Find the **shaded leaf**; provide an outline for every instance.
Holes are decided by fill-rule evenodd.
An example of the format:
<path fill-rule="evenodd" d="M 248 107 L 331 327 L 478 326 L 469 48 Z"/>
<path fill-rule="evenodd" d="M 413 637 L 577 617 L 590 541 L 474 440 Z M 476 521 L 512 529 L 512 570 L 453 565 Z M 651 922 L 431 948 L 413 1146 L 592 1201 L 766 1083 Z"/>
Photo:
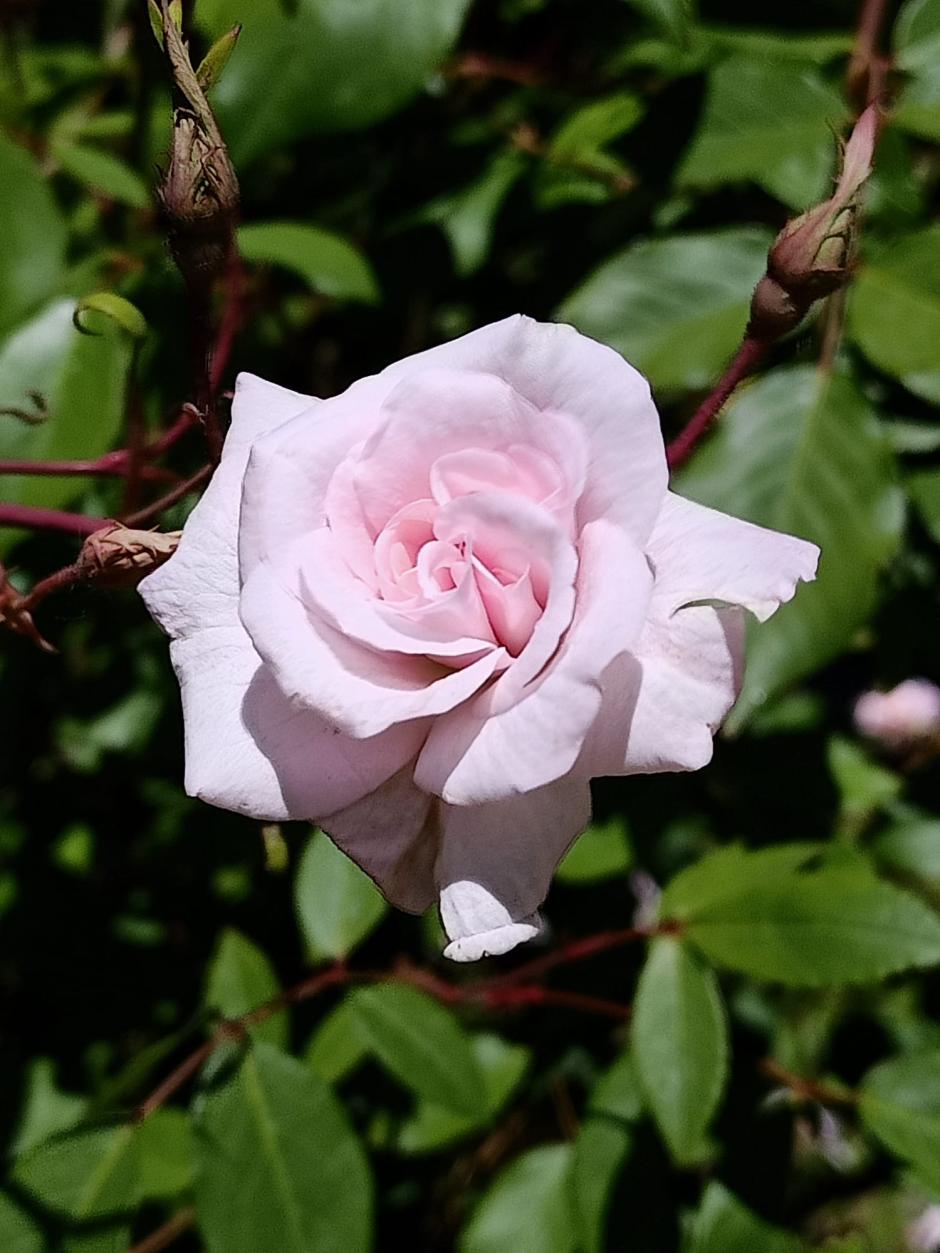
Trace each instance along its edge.
<path fill-rule="evenodd" d="M 689 1253 L 758 1253 L 800 1253 L 804 1246 L 796 1237 L 761 1220 L 719 1182 L 715 1181 L 708 1184 L 694 1222 L 692 1239 Z"/>
<path fill-rule="evenodd" d="M 49 187 L 32 155 L 0 133 L 0 239 L 4 240 L 0 254 L 0 290 L 4 294 L 0 306 L 0 335 L 4 334 L 52 295 L 63 276 L 66 245 L 66 225 Z"/>
<path fill-rule="evenodd" d="M 273 968 L 264 953 L 246 937 L 231 927 L 223 931 L 209 967 L 204 1002 L 207 1007 L 215 1010 L 225 1018 L 237 1018 L 275 997 L 281 989 Z M 287 1012 L 280 1012 L 266 1021 L 251 1028 L 251 1034 L 257 1038 L 281 1047 L 286 1046 L 288 1034 Z"/>
<path fill-rule="evenodd" d="M 556 871 L 556 878 L 562 882 L 588 884 L 626 874 L 632 862 L 632 850 L 624 818 L 618 816 L 601 824 L 592 823 L 574 843 Z"/>
<path fill-rule="evenodd" d="M 894 1058 L 880 1064 L 867 1073 L 861 1087 L 859 1109 L 866 1126 L 893 1153 L 913 1165 L 928 1187 L 940 1190 L 940 1049 Z"/>
<path fill-rule="evenodd" d="M 809 366 L 777 369 L 746 389 L 678 480 L 678 490 L 692 499 L 745 519 L 817 542 L 822 553 L 816 582 L 800 587 L 794 599 L 751 633 L 744 690 L 726 726 L 737 731 L 761 704 L 786 686 L 807 675 L 847 647 L 856 631 L 867 622 L 877 604 L 880 573 L 897 549 L 902 534 L 904 503 L 894 459 L 873 409 L 849 377 L 839 374 L 827 377 Z"/>
<path fill-rule="evenodd" d="M 451 1013 L 427 995 L 401 983 L 389 982 L 355 991 L 348 1000 L 363 1029 L 371 1050 L 391 1073 L 420 1097 L 461 1114 L 476 1116 L 487 1101 L 483 1078 L 468 1038 Z"/>
<path fill-rule="evenodd" d="M 331 1089 L 300 1063 L 261 1041 L 247 1052 L 233 1078 L 203 1096 L 196 1121 L 196 1205 L 200 1230 L 210 1253 L 255 1253 L 264 1248 L 282 1253 L 368 1253 L 372 1246 L 372 1181 L 364 1153 Z"/>
<path fill-rule="evenodd" d="M 848 329 L 853 339 L 876 366 L 896 378 L 913 393 L 932 401 L 940 401 L 940 366 L 936 346 L 940 338 L 940 224 L 894 240 L 866 257 L 859 269 L 851 291 L 848 313 Z"/>
<path fill-rule="evenodd" d="M 608 259 L 558 308 L 557 316 L 619 351 L 657 387 L 665 389 L 694 389 L 708 386 L 738 345 L 745 325 L 752 291 L 764 271 L 771 235 L 757 228 L 736 228 L 637 243 Z"/>
<path fill-rule="evenodd" d="M 436 1151 L 491 1124 L 506 1104 L 522 1080 L 530 1064 L 531 1056 L 529 1049 L 508 1043 L 496 1035 L 480 1033 L 471 1037 L 471 1048 L 483 1079 L 484 1101 L 475 1114 L 460 1114 L 450 1108 L 421 1100 L 415 1113 L 403 1124 L 396 1145 L 402 1152 L 419 1153 Z"/>
<path fill-rule="evenodd" d="M 480 1201 L 462 1234 L 458 1245 L 459 1253 L 574 1253 L 577 1243 L 572 1202 L 570 1175 L 573 1152 L 570 1145 L 558 1144 L 532 1149 L 515 1160 L 499 1176 Z"/>
<path fill-rule="evenodd" d="M 716 978 L 696 954 L 675 938 L 659 938 L 652 943 L 636 992 L 632 1030 L 633 1051 L 648 1103 L 673 1156 L 682 1164 L 702 1159 L 705 1132 L 720 1099 L 728 1073 L 728 1044 L 725 1014 Z"/>
<path fill-rule="evenodd" d="M 124 161 L 110 152 L 92 146 L 73 143 L 59 142 L 53 145 L 53 155 L 63 171 L 93 191 L 110 199 L 137 209 L 148 208 L 151 200 L 151 190 L 138 173 Z"/>
<path fill-rule="evenodd" d="M 14 1165 L 12 1179 L 49 1208 L 77 1220 L 101 1217 L 130 1209 L 136 1204 L 139 1188 L 139 1174 L 134 1127 L 126 1125 L 84 1128 L 53 1137 L 23 1155 Z"/>
<path fill-rule="evenodd" d="M 237 235 L 239 249 L 244 259 L 254 264 L 272 264 L 291 270 L 307 283 L 313 291 L 335 298 L 373 304 L 378 303 L 380 295 L 374 274 L 368 261 L 360 251 L 341 236 L 320 227 L 296 222 L 265 222 L 246 225 L 239 228 Z"/>
<path fill-rule="evenodd" d="M 711 189 L 731 182 L 754 181 L 793 209 L 804 209 L 827 195 L 836 152 L 832 134 L 846 118 L 846 105 L 811 65 L 738 55 L 721 62 L 710 75 L 704 115 L 698 131 L 678 170 L 677 183 L 683 187 Z"/>
<path fill-rule="evenodd" d="M 354 129 L 374 124 L 409 101 L 444 58 L 459 33 L 469 0 L 298 0 L 289 7 L 276 0 L 252 0 L 251 21 L 240 39 L 239 49 L 214 91 L 213 104 L 237 165 L 243 165 L 263 153 L 316 132 Z M 198 7 L 197 19 L 205 31 L 214 36 L 248 17 L 241 0 L 209 0 Z"/>
<path fill-rule="evenodd" d="M 34 1224 L 33 1220 L 4 1194 L 0 1192 L 0 1247 L 7 1253 L 45 1253 L 46 1243 L 41 1230 Z"/>

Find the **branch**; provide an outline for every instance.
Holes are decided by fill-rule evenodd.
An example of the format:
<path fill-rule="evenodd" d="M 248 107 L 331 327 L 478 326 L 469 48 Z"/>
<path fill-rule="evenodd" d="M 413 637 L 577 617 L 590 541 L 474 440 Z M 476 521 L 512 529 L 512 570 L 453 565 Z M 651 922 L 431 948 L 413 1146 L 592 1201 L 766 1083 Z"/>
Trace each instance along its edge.
<path fill-rule="evenodd" d="M 0 527 L 14 527 L 44 531 L 57 531 L 76 536 L 84 537 L 109 524 L 107 519 L 78 514 L 46 508 L 14 504 L 0 504 Z"/>
<path fill-rule="evenodd" d="M 666 446 L 667 464 L 673 469 L 681 465 L 689 458 L 727 400 L 744 378 L 754 370 L 766 354 L 772 341 L 746 334 L 733 359 L 711 393 L 705 399 L 682 431 Z"/>
<path fill-rule="evenodd" d="M 831 1106 L 855 1106 L 858 1101 L 858 1094 L 854 1091 L 804 1078 L 789 1071 L 774 1059 L 768 1057 L 759 1063 L 760 1072 L 775 1083 L 788 1089 L 796 1097 L 803 1100 Z"/>
<path fill-rule="evenodd" d="M 143 1121 L 166 1102 L 196 1074 L 217 1049 L 224 1044 L 245 1039 L 247 1032 L 292 1005 L 312 999 L 329 989 L 358 983 L 405 982 L 424 991 L 449 1005 L 476 1005 L 494 1012 L 542 1006 L 554 1006 L 598 1015 L 620 1022 L 628 1021 L 632 1007 L 620 1003 L 561 989 L 547 988 L 540 984 L 508 982 L 502 978 L 478 980 L 464 984 L 454 984 L 425 969 L 402 962 L 392 970 L 353 970 L 340 960 L 331 966 L 316 972 L 240 1017 L 222 1022 L 208 1040 L 190 1053 L 162 1083 L 136 1108 L 135 1121 Z M 543 958 L 529 966 L 544 968 L 578 960 L 632 939 L 646 938 L 646 931 L 632 930 L 628 932 L 609 932 L 574 943 L 559 951 L 557 959 L 548 964 Z M 527 968 L 522 967 L 513 975 L 522 975 Z"/>
<path fill-rule="evenodd" d="M 127 1253 L 160 1253 L 194 1225 L 196 1220 L 196 1212 L 194 1207 L 188 1206 L 180 1210 L 149 1236 L 131 1248 Z"/>

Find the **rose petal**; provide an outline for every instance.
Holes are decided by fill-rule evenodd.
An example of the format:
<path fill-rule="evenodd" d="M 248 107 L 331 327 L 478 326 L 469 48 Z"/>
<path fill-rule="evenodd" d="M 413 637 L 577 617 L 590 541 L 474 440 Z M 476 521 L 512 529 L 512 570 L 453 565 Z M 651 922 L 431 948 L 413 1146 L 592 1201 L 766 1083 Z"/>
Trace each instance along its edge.
<path fill-rule="evenodd" d="M 603 702 L 575 770 L 585 777 L 697 770 L 709 762 L 713 752 L 713 736 L 740 692 L 744 655 L 744 620 L 742 610 L 699 607 L 682 609 L 665 621 L 648 620 L 634 655 L 616 658 L 603 675 Z"/>
<path fill-rule="evenodd" d="M 260 655 L 269 665 L 282 691 L 293 701 L 314 710 L 339 729 L 356 738 L 372 738 L 397 723 L 444 713 L 471 697 L 505 660 L 505 649 L 494 649 L 462 669 L 451 670 L 421 657 L 376 652 L 344 637 L 302 604 L 300 589 L 286 584 L 292 573 L 262 564 L 256 567 L 243 587 L 240 603 L 241 618 Z"/>
<path fill-rule="evenodd" d="M 601 675 L 610 661 L 636 644 L 647 611 L 652 578 L 645 556 L 621 529 L 600 520 L 587 526 L 581 537 L 575 617 L 550 666 L 525 689 L 514 706 L 493 714 L 500 686 L 511 674 L 511 669 L 491 688 L 463 707 L 437 720 L 419 757 L 414 778 L 420 787 L 458 806 L 485 804 L 539 788 L 569 773 L 601 708 Z"/>
<path fill-rule="evenodd" d="M 440 477 L 441 463 L 470 449 L 478 453 L 501 451 L 514 444 L 530 445 L 546 454 L 568 479 L 573 503 L 581 493 L 586 443 L 574 421 L 552 411 L 540 411 L 502 379 L 491 374 L 424 367 L 396 383 L 383 402 L 381 421 L 360 452 L 354 480 L 363 515 L 374 533 L 378 533 L 402 506 L 446 489 Z M 513 472 L 501 464 L 491 488 L 508 487 Z M 516 486 L 526 490 L 531 479 L 527 468 L 516 472 Z"/>
<path fill-rule="evenodd" d="M 409 912 L 421 913 L 432 904 L 437 894 L 433 872 L 440 842 L 440 802 L 415 788 L 410 767 L 402 770 L 380 787 L 350 807 L 322 819 L 321 825 L 339 847 L 369 875 L 392 904 Z"/>
<path fill-rule="evenodd" d="M 176 555 L 139 585 L 149 611 L 173 639 L 171 656 L 181 687 L 184 715 L 187 792 L 224 808 L 266 819 L 309 818 L 351 802 L 382 783 L 416 752 L 425 730 L 414 725 L 397 728 L 377 740 L 339 744 L 332 728 L 311 712 L 292 708 L 270 679 L 239 619 L 236 541 L 242 478 L 252 439 L 300 412 L 309 417 L 316 402 L 244 374 L 238 379 L 231 425 L 220 464 L 206 492 L 189 517 Z M 309 769 L 315 759 L 319 770 Z"/>
<path fill-rule="evenodd" d="M 435 872 L 441 891 L 441 917 L 450 942 L 444 954 L 456 961 L 472 961 L 487 955 L 497 955 L 536 935 L 539 926 L 534 914 L 546 896 L 554 869 L 570 845 L 590 821 L 590 790 L 585 781 L 564 779 L 537 790 L 493 804 L 477 807 L 443 807 L 441 849 Z"/>
<path fill-rule="evenodd" d="M 706 600 L 743 606 L 762 622 L 794 595 L 798 581 L 814 579 L 820 551 L 816 545 L 782 533 L 759 527 L 668 493 L 647 549 L 656 574 L 652 610 L 653 616 L 664 617 L 685 605 Z"/>

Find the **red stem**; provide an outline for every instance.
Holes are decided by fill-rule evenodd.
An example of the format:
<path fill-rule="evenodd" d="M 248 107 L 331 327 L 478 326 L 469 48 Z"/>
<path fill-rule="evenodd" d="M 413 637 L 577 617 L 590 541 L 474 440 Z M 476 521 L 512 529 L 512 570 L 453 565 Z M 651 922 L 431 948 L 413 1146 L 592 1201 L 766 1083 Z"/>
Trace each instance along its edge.
<path fill-rule="evenodd" d="M 713 390 L 705 399 L 682 431 L 667 445 L 666 452 L 669 468 L 675 468 L 683 464 L 690 456 L 711 425 L 724 403 L 740 383 L 756 366 L 767 352 L 770 343 L 766 340 L 746 335 L 737 352 Z"/>
<path fill-rule="evenodd" d="M 82 537 L 89 535 L 107 525 L 107 518 L 93 517 L 46 508 L 14 504 L 0 504 L 0 527 L 19 527 L 27 529 L 46 531 L 58 531 Z"/>
<path fill-rule="evenodd" d="M 97 477 L 113 476 L 124 477 L 129 474 L 129 461 L 126 450 L 119 450 L 94 460 L 60 460 L 44 461 L 0 459 L 0 475 L 35 475 L 40 476 L 77 475 Z M 172 471 L 161 467 L 141 466 L 138 471 L 140 477 L 153 481 L 170 482 L 176 477 Z"/>

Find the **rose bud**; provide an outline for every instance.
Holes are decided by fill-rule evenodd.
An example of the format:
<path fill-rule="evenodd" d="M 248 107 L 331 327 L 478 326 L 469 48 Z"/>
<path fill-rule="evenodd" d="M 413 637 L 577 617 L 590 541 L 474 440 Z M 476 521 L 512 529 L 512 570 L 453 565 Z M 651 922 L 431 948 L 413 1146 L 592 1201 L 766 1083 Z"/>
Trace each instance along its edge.
<path fill-rule="evenodd" d="M 133 529 L 116 524 L 90 534 L 84 543 L 77 562 L 84 568 L 87 577 L 109 587 L 131 586 L 152 572 L 173 554 L 178 546 L 182 532 L 165 533 Z"/>
<path fill-rule="evenodd" d="M 871 172 L 878 122 L 877 105 L 871 105 L 860 117 L 845 147 L 838 184 L 832 197 L 787 223 L 770 248 L 767 274 L 757 288 L 752 306 L 751 327 L 753 333 L 775 338 L 798 323 L 813 302 L 842 287 L 849 277 L 856 251 L 859 191 Z"/>
<path fill-rule="evenodd" d="M 438 900 L 451 958 L 461 962 L 502 953 L 538 933 L 538 914 L 558 862 L 590 819 L 590 777 L 697 770 L 711 759 L 713 734 L 738 696 L 744 665 L 744 610 L 765 620 L 816 572 L 816 546 L 715 512 L 671 493 L 660 424 L 646 381 L 617 353 L 567 327 L 513 317 L 401 361 L 324 401 L 241 374 L 220 466 L 186 524 L 177 554 L 140 585 L 149 610 L 172 638 L 171 655 L 183 692 L 187 791 L 213 804 L 268 821 L 314 819 L 400 908 L 419 913 Z"/>
<path fill-rule="evenodd" d="M 854 721 L 859 732 L 870 739 L 878 742 L 891 751 L 902 751 L 930 739 L 940 733 L 940 688 L 925 679 L 908 679 L 886 693 L 871 690 L 858 698 L 854 710 Z"/>
<path fill-rule="evenodd" d="M 187 285 L 204 292 L 228 259 L 239 203 L 238 182 L 225 142 L 191 61 L 184 38 L 174 21 L 164 21 L 161 28 L 176 87 L 185 102 L 175 110 L 169 167 L 159 194 L 172 253 Z"/>

